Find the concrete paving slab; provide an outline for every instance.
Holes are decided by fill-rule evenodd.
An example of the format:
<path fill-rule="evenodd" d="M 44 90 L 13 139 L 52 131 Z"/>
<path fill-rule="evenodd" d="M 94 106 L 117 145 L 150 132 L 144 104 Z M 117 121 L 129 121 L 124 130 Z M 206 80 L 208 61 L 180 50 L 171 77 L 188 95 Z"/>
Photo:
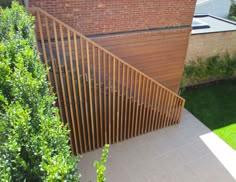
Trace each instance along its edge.
<path fill-rule="evenodd" d="M 222 182 L 235 182 L 236 167 L 234 168 L 236 157 L 236 152 L 228 148 L 229 146 L 213 133 L 189 112 L 185 110 L 180 124 L 149 133 L 120 143 L 111 145 L 107 163 L 107 170 L 106 172 L 107 182 L 151 182 L 155 181 L 162 182 Z M 101 155 L 101 149 L 84 154 L 81 159 L 79 167 L 82 174 L 81 181 L 83 182 L 96 181 L 96 173 L 93 164 L 93 160 L 99 160 Z M 214 140 L 216 146 L 219 142 L 220 147 L 226 148 L 225 154 L 220 155 L 221 157 L 230 154 L 231 160 L 227 159 L 226 164 L 219 156 L 217 152 L 213 151 L 209 140 L 205 140 L 205 138 L 208 134 L 215 137 Z"/>

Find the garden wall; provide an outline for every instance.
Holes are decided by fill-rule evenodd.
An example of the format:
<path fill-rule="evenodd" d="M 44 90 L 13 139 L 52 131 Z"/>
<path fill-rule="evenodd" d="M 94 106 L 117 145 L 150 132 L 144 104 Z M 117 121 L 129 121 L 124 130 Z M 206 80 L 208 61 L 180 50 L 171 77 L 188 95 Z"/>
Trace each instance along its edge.
<path fill-rule="evenodd" d="M 190 36 L 189 44 L 186 59 L 186 63 L 192 60 L 196 60 L 198 58 L 205 58 L 217 55 L 221 55 L 225 53 L 227 50 L 230 54 L 234 54 L 236 51 L 236 31 L 230 31 L 226 32 L 209 33 L 203 34 L 195 34 Z"/>

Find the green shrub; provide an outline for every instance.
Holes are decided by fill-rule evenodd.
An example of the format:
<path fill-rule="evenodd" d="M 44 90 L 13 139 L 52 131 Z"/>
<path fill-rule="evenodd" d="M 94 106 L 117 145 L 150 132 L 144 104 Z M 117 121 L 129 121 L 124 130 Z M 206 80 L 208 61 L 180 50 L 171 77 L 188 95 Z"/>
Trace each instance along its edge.
<path fill-rule="evenodd" d="M 223 79 L 227 78 L 232 77 L 236 70 L 236 53 L 232 56 L 229 55 L 229 53 L 225 53 L 225 55 L 221 56 L 213 56 L 206 59 L 203 59 L 199 58 L 195 61 L 191 61 L 184 66 L 184 70 L 181 85 L 182 89 L 185 85 L 192 84 L 197 84 L 204 80 L 207 80 L 212 78 L 215 79 Z"/>
<path fill-rule="evenodd" d="M 60 120 L 57 108 L 53 107 L 55 101 L 55 97 L 50 95 L 46 78 L 47 69 L 39 61 L 39 57 L 35 49 L 35 42 L 33 28 L 32 17 L 17 3 L 13 1 L 11 9 L 0 9 L 0 175 L 1 181 L 78 181 L 79 176 L 77 173 L 77 158 L 72 157 L 68 141 L 68 130 L 62 124 Z"/>
<path fill-rule="evenodd" d="M 104 150 L 103 148 L 102 156 L 100 161 L 94 161 L 94 167 L 96 168 L 97 176 L 97 182 L 105 182 L 106 180 L 105 174 L 106 168 L 105 164 L 107 160 L 109 149 L 109 145 L 105 145 Z"/>
<path fill-rule="evenodd" d="M 236 21 L 236 5 L 235 1 L 231 0 L 231 6 L 229 12 L 229 17 L 227 17 L 231 20 Z"/>

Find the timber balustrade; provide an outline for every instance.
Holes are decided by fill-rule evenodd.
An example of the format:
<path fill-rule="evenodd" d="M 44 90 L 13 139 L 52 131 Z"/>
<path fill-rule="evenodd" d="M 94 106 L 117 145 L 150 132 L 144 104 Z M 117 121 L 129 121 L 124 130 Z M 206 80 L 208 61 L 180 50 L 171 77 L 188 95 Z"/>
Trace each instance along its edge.
<path fill-rule="evenodd" d="M 75 155 L 87 152 L 101 147 L 108 143 L 110 144 L 118 142 L 168 126 L 179 123 L 184 105 L 184 99 L 127 63 L 75 30 L 46 12 L 39 8 L 31 8 L 29 11 L 36 17 L 35 26 L 36 35 L 37 42 L 36 46 L 41 55 L 41 59 L 50 70 L 48 76 L 51 91 L 55 92 L 57 97 L 57 106 L 59 107 L 61 119 L 67 124 L 70 131 L 70 143 L 72 151 Z"/>

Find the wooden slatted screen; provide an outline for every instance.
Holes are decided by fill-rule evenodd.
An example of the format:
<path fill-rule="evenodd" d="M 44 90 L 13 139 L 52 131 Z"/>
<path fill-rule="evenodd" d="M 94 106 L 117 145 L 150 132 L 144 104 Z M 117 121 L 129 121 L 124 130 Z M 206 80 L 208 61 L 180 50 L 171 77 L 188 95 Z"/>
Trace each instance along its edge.
<path fill-rule="evenodd" d="M 41 9 L 37 8 L 31 8 L 30 11 L 36 18 L 36 23 L 37 47 L 41 55 L 41 59 L 50 70 L 48 74 L 48 79 L 51 84 L 51 90 L 57 94 L 57 104 L 60 110 L 60 116 L 64 123 L 67 123 L 70 131 L 70 143 L 72 151 L 75 155 L 87 152 L 101 147 L 107 143 L 111 144 L 168 126 L 179 123 L 184 105 L 184 99 L 119 58 L 75 30 Z"/>

